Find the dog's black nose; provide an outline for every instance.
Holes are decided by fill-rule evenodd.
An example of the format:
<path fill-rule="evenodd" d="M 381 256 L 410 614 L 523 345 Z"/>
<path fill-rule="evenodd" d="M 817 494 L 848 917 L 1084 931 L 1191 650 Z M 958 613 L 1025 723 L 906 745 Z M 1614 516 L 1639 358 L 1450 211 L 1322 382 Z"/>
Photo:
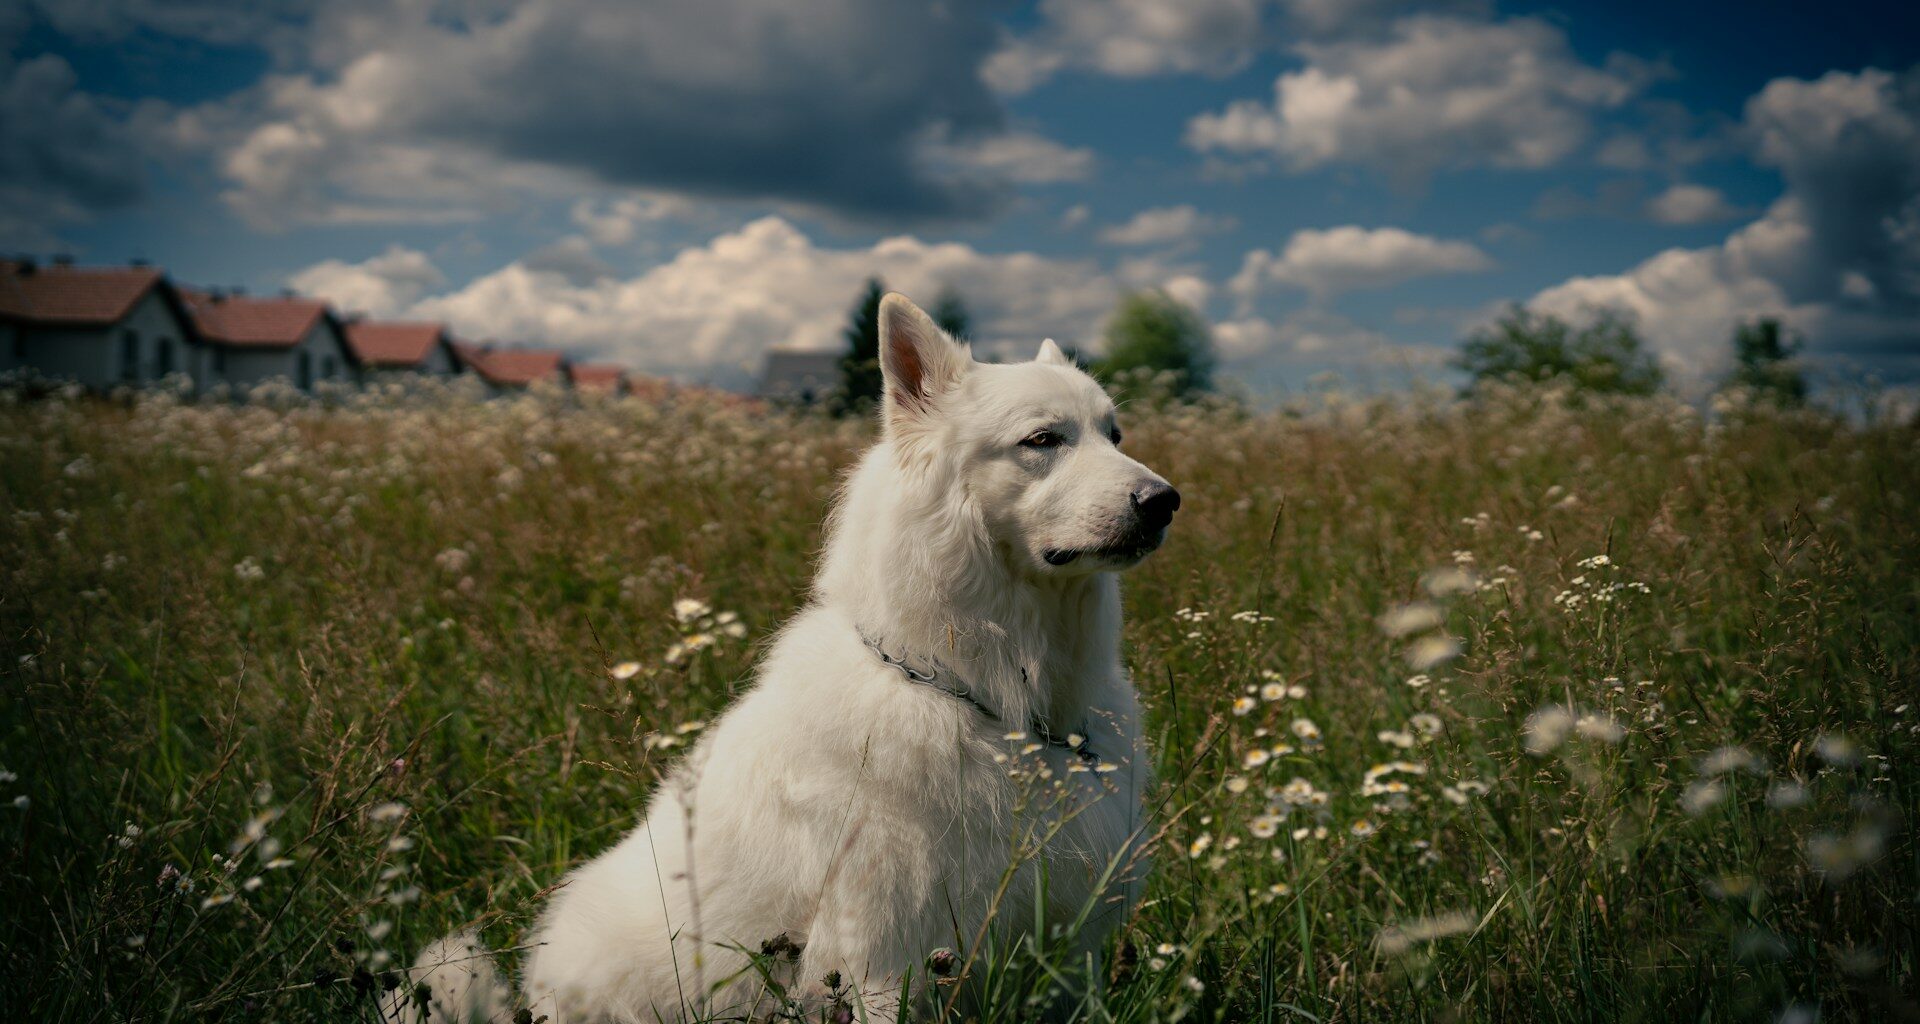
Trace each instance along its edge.
<path fill-rule="evenodd" d="M 1137 514 L 1143 525 L 1150 529 L 1164 528 L 1170 523 L 1174 513 L 1180 506 L 1181 500 L 1178 491 L 1164 482 L 1150 480 L 1131 492 L 1131 499 Z"/>

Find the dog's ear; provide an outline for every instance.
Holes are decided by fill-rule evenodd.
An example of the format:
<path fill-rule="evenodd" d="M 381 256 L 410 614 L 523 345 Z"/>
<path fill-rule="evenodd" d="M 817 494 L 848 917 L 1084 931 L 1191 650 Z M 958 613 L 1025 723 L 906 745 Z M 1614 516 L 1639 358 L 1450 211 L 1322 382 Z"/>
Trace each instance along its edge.
<path fill-rule="evenodd" d="M 898 415 L 919 416 L 929 408 L 932 400 L 957 384 L 973 361 L 967 348 L 951 339 L 927 314 L 900 293 L 888 293 L 882 300 L 879 311 L 880 361 L 883 373 L 888 419 Z"/>
<path fill-rule="evenodd" d="M 1052 339 L 1048 338 L 1043 341 L 1035 358 L 1036 363 L 1068 366 L 1073 366 L 1072 361 Z"/>

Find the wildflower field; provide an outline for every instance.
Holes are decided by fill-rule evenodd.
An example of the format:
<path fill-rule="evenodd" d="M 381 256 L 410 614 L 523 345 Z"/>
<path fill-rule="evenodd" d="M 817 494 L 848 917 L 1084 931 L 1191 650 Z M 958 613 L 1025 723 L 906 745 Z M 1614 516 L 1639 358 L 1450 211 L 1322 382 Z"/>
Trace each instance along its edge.
<path fill-rule="evenodd" d="M 1920 727 L 1920 436 L 1912 426 L 1755 410 L 1706 415 L 1668 398 L 1605 400 L 1514 390 L 1467 401 L 1418 393 L 1256 414 L 1223 405 L 1128 410 L 1127 446 L 1186 496 L 1167 547 L 1126 579 L 1128 659 L 1146 704 L 1157 770 L 1155 862 L 1145 899 L 1112 944 L 1099 986 L 1027 947 L 996 951 L 993 1020 L 1024 1020 L 1059 988 L 1087 1021 L 1876 1021 L 1920 1018 L 1920 854 L 1913 837 Z M 835 478 L 871 437 L 869 425 L 713 405 L 537 396 L 483 403 L 446 395 L 202 405 L 157 395 L 12 399 L 0 415 L 0 1005 L 19 1020 L 373 1020 L 416 949 L 462 925 L 477 925 L 508 971 L 545 888 L 629 829 L 651 785 L 749 678 L 757 649 L 803 600 Z"/>

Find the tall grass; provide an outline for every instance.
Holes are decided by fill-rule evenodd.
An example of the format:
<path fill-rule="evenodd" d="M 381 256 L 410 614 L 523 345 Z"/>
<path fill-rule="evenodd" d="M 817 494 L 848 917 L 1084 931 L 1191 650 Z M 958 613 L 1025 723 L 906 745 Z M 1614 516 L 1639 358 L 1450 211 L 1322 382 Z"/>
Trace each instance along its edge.
<path fill-rule="evenodd" d="M 1168 547 L 1128 577 L 1128 658 L 1146 704 L 1162 789 L 1151 796 L 1160 833 L 1146 898 L 1107 951 L 1104 985 L 1067 999 L 1082 1020 L 1911 1020 L 1920 870 L 1911 830 L 1920 729 L 1920 437 L 1909 427 L 1756 410 L 1705 419 L 1668 400 L 1585 401 L 1534 391 L 1488 394 L 1471 405 L 1419 394 L 1257 415 L 1225 406 L 1136 410 L 1126 425 L 1130 451 L 1174 480 L 1187 498 Z M 31 1020 L 370 1020 L 414 950 L 459 926 L 476 925 L 509 966 L 545 888 L 628 829 L 651 784 L 749 677 L 756 648 L 803 600 L 823 510 L 868 428 L 708 405 L 379 396 L 328 404 L 195 405 L 149 394 L 114 402 L 59 397 L 0 406 L 0 958 L 0 1006 Z M 1021 1020 L 1072 972 L 1041 943 L 979 956 L 992 1019 Z"/>

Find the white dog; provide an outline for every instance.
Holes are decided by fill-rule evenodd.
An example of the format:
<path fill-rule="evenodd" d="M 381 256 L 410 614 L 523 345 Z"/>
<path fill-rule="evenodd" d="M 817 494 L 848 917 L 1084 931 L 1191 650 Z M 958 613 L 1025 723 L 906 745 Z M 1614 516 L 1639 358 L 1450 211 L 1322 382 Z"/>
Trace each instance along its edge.
<path fill-rule="evenodd" d="M 1119 656 L 1121 614 L 1116 575 L 1159 547 L 1180 498 L 1164 479 L 1122 452 L 1113 402 L 1049 340 L 1031 364 L 979 364 L 904 296 L 891 294 L 880 305 L 884 435 L 851 476 L 833 514 L 812 602 L 780 634 L 750 691 L 720 719 L 651 800 L 643 822 L 618 845 L 570 874 L 533 931 L 524 989 L 531 1010 L 564 1024 L 746 1018 L 777 1008 L 766 964 L 779 964 L 787 997 L 815 1008 L 836 997 L 821 979 L 837 972 L 840 997 L 868 1020 L 893 1020 L 906 1002 L 965 999 L 983 935 L 1019 936 L 1034 929 L 1037 900 L 1049 930 L 1066 925 L 1091 985 L 1099 979 L 1093 953 L 1126 912 L 1145 868 L 1142 793 L 1149 776 L 1134 690 Z M 489 970 L 473 971 L 442 942 L 420 964 L 437 1003 L 433 1020 L 484 1018 L 504 1005 Z"/>

